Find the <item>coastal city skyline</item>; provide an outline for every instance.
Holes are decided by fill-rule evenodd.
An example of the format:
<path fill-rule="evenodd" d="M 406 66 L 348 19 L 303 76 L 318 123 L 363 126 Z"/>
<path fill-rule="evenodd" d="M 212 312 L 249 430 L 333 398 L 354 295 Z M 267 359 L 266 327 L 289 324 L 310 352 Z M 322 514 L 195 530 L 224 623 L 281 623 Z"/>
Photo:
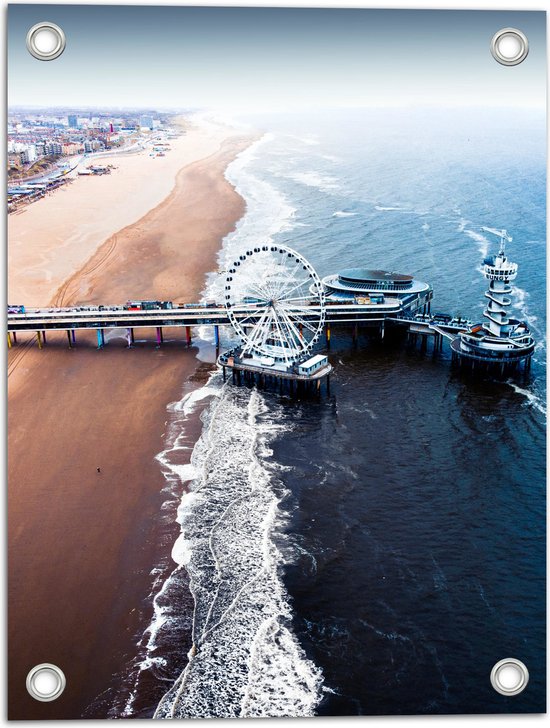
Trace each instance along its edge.
<path fill-rule="evenodd" d="M 169 148 L 166 144 L 170 138 L 166 129 L 169 116 L 151 109 L 123 111 L 110 109 L 95 109 L 91 111 L 77 108 L 53 109 L 12 109 L 8 111 L 7 138 L 8 198 L 8 212 L 12 212 L 22 204 L 36 201 L 74 179 L 74 175 L 109 174 L 112 167 L 95 163 L 95 158 L 118 153 L 137 152 L 149 143 L 151 156 L 165 156 Z"/>
<path fill-rule="evenodd" d="M 10 69 L 8 92 L 9 106 L 77 104 L 128 107 L 151 105 L 160 109 L 213 108 L 231 112 L 300 109 L 313 107 L 394 106 L 403 105 L 541 107 L 544 102 L 537 90 L 546 73 L 543 13 L 514 11 L 377 11 L 281 8 L 198 8 L 106 6 L 49 6 L 46 19 L 42 5 L 11 5 L 8 14 L 8 61 Z M 67 49 L 57 60 L 45 63 L 32 58 L 25 46 L 26 31 L 34 24 L 45 19 L 61 25 L 67 37 Z M 510 25 L 520 28 L 530 40 L 528 59 L 513 69 L 496 63 L 489 51 L 490 39 L 497 30 Z M 152 31 L 162 26 L 162 34 Z M 101 49 L 116 49 L 116 54 Z"/>

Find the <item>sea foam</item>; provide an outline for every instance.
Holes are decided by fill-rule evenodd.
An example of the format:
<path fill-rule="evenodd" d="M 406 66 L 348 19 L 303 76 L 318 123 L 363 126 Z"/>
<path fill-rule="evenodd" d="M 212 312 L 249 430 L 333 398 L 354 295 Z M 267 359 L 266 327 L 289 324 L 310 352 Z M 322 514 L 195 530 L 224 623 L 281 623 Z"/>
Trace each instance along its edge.
<path fill-rule="evenodd" d="M 519 386 L 515 383 L 509 380 L 508 384 L 513 388 L 516 393 L 521 395 L 527 399 L 526 404 L 533 407 L 542 414 L 546 417 L 547 413 L 546 404 L 545 400 L 535 394 L 534 392 Z"/>
<path fill-rule="evenodd" d="M 482 234 L 472 230 L 466 229 L 464 226 L 463 231 L 467 236 L 473 240 L 478 243 L 478 249 L 482 256 L 485 257 L 487 256 L 489 248 L 489 240 Z"/>
<path fill-rule="evenodd" d="M 172 558 L 178 565 L 154 599 L 155 612 L 143 664 L 149 667 L 151 659 L 158 654 L 161 634 L 175 617 L 173 606 L 166 597 L 185 571 L 194 601 L 192 624 L 193 647 L 187 656 L 188 663 L 159 703 L 154 717 L 311 716 L 320 699 L 323 680 L 319 669 L 307 659 L 291 629 L 292 610 L 279 574 L 282 560 L 273 538 L 284 525 L 284 513 L 279 506 L 286 493 L 272 462 L 268 464 L 271 453 L 268 442 L 280 431 L 259 392 L 222 385 L 220 373 L 214 373 L 206 385 L 168 408 L 173 419 L 168 447 L 157 457 L 168 480 L 179 479 L 180 487 L 192 476 L 176 513 L 182 532 L 172 547 Z M 219 271 L 208 276 L 204 298 L 219 298 L 223 295 L 224 272 L 245 247 L 273 241 L 275 234 L 293 229 L 295 211 L 283 194 L 253 173 L 254 161 L 263 147 L 275 139 L 269 133 L 238 156 L 226 171 L 226 177 L 247 202 L 246 214 L 225 240 L 218 257 Z M 184 432 L 186 418 L 202 405 L 203 431 L 191 454 L 190 463 L 182 465 L 180 448 L 185 446 L 185 436 L 174 432 L 178 427 Z M 201 337 L 210 338 L 212 333 L 201 330 Z"/>
<path fill-rule="evenodd" d="M 225 272 L 237 256 L 249 247 L 271 243 L 276 234 L 293 229 L 296 209 L 290 205 L 286 197 L 267 182 L 253 172 L 254 162 L 263 147 L 273 142 L 276 137 L 272 134 L 265 134 L 262 138 L 240 153 L 228 167 L 225 175 L 229 182 L 233 184 L 237 192 L 245 199 L 247 208 L 245 214 L 237 224 L 236 229 L 225 238 L 218 256 L 218 271 L 208 275 L 205 297 L 224 301 Z"/>
<path fill-rule="evenodd" d="M 174 654 L 182 633 L 190 631 L 191 617 L 185 610 L 185 598 L 189 601 L 186 566 L 192 556 L 191 543 L 182 533 L 171 546 L 168 542 L 166 557 L 150 572 L 154 579 L 149 597 L 153 612 L 150 622 L 137 644 L 137 654 L 129 668 L 129 674 L 125 682 L 131 686 L 122 705 L 115 704 L 111 711 L 111 717 L 135 717 L 135 705 L 140 693 L 143 678 L 150 674 L 156 682 L 171 684 L 177 676 L 174 667 L 185 665 L 185 656 Z M 199 475 L 191 459 L 194 446 L 192 433 L 187 431 L 190 418 L 221 393 L 214 373 L 203 387 L 187 391 L 189 385 L 185 385 L 181 399 L 168 405 L 167 410 L 168 419 L 164 450 L 156 456 L 165 482 L 162 489 L 165 499 L 161 507 L 160 520 L 161 525 L 160 538 L 164 542 L 173 529 L 174 522 L 183 523 L 191 505 L 199 496 L 186 490 L 187 484 Z"/>
<path fill-rule="evenodd" d="M 332 217 L 338 217 L 343 218 L 355 216 L 358 214 L 356 212 L 337 210 L 339 211 L 335 211 L 332 215 Z"/>
<path fill-rule="evenodd" d="M 339 189 L 339 180 L 333 176 L 325 174 L 321 174 L 315 171 L 296 171 L 284 176 L 306 186 L 318 189 L 324 192 L 332 192 Z"/>
<path fill-rule="evenodd" d="M 157 718 L 303 716 L 312 715 L 321 695 L 322 678 L 319 670 L 306 658 L 291 629 L 292 612 L 279 572 L 282 558 L 272 537 L 286 522 L 279 506 L 286 494 L 274 464 L 268 464 L 270 453 L 269 442 L 280 429 L 258 391 L 226 386 L 217 400 L 203 413 L 204 430 L 192 454 L 192 464 L 199 476 L 190 485 L 193 497 L 179 513 L 182 534 L 174 550 L 175 558 L 184 558 L 195 603 L 193 622 L 193 649 L 187 666 L 159 704 L 156 713 Z"/>

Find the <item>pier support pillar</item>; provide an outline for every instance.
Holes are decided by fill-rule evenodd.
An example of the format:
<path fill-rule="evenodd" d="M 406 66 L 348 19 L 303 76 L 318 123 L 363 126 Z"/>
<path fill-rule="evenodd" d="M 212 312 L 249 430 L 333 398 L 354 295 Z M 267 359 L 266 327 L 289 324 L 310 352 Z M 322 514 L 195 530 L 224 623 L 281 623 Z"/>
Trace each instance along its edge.
<path fill-rule="evenodd" d="M 157 346 L 160 346 L 163 342 L 163 336 L 162 327 L 157 327 L 156 330 L 156 334 Z"/>
<path fill-rule="evenodd" d="M 70 330 L 67 330 L 68 345 L 70 349 L 72 349 L 71 332 Z"/>
<path fill-rule="evenodd" d="M 134 342 L 134 331 L 132 327 L 126 329 L 126 333 L 127 345 L 128 348 L 131 348 Z"/>
<path fill-rule="evenodd" d="M 37 338 L 38 348 L 41 349 L 43 348 L 41 332 L 39 331 L 37 331 Z"/>
<path fill-rule="evenodd" d="M 327 349 L 330 349 L 331 333 L 331 329 L 330 324 L 326 324 L 326 343 Z"/>
<path fill-rule="evenodd" d="M 186 326 L 186 335 L 187 345 L 190 346 L 192 342 L 191 335 L 191 328 L 190 326 Z"/>
<path fill-rule="evenodd" d="M 382 322 L 380 326 L 380 336 L 383 341 L 385 334 L 385 321 L 382 321 Z"/>
<path fill-rule="evenodd" d="M 225 366 L 222 367 L 223 375 L 223 381 L 225 384 L 226 380 L 226 370 Z"/>
<path fill-rule="evenodd" d="M 16 344 L 17 342 L 17 335 L 15 331 L 13 332 L 12 333 L 12 338 L 13 344 Z"/>
<path fill-rule="evenodd" d="M 42 339 L 44 344 L 45 344 L 47 340 L 46 337 L 46 331 L 42 331 Z"/>
<path fill-rule="evenodd" d="M 12 338 L 10 333 L 8 330 L 7 335 L 7 339 L 8 349 L 11 349 L 12 347 Z"/>
<path fill-rule="evenodd" d="M 219 329 L 219 325 L 216 324 L 214 327 L 214 340 L 216 348 L 217 349 L 219 348 L 220 342 Z"/>
<path fill-rule="evenodd" d="M 97 348 L 99 349 L 103 348 L 103 347 L 105 343 L 104 337 L 104 333 L 102 329 L 98 329 L 96 330 L 97 338 L 97 344 L 98 344 Z"/>

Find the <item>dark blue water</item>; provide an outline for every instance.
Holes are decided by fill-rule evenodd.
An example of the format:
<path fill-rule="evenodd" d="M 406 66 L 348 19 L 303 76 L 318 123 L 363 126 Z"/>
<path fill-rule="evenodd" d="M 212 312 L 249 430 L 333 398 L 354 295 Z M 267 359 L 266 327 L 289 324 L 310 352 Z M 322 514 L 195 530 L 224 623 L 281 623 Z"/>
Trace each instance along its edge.
<path fill-rule="evenodd" d="M 538 342 L 529 378 L 499 382 L 465 376 L 452 368 L 449 351 L 422 353 L 388 330 L 384 342 L 361 334 L 354 348 L 350 331 L 334 329 L 329 356 L 334 368 L 330 396 L 304 401 L 223 382 L 218 372 L 206 386 L 169 408 L 165 451 L 159 457 L 173 502 L 182 498 L 177 514 L 182 533 L 171 554 L 179 565 L 160 589 L 140 674 L 150 673 L 166 693 L 156 712 L 159 717 L 200 717 L 541 712 L 545 710 L 545 134 L 544 119 L 531 112 L 510 117 L 471 110 L 441 112 L 398 109 L 331 112 L 310 117 L 285 115 L 247 120 L 267 135 L 230 165 L 227 175 L 247 201 L 247 213 L 225 241 L 218 265 L 222 270 L 244 250 L 274 239 L 303 253 L 322 276 L 354 265 L 409 273 L 434 285 L 434 308 L 478 320 L 484 307 L 481 261 L 499 242 L 482 228 L 506 228 L 513 239 L 507 253 L 520 267 L 514 287 L 514 314 L 528 321 Z M 488 681 L 494 663 L 509 656 L 522 660 L 531 672 L 527 689 L 516 697 L 502 697 Z M 204 431 L 188 465 L 180 465 L 188 418 L 200 405 Z M 223 296 L 223 276 L 212 275 L 205 296 Z M 231 332 L 223 331 L 222 347 L 232 346 Z M 124 715 L 132 714 L 137 685 Z M 187 651 L 193 641 L 198 649 L 189 661 Z"/>
<path fill-rule="evenodd" d="M 514 238 L 508 253 L 520 266 L 514 297 L 515 313 L 530 322 L 538 342 L 530 381 L 514 384 L 465 379 L 451 369 L 448 351 L 434 359 L 395 341 L 377 342 L 364 337 L 355 351 L 348 333 L 332 339 L 331 361 L 335 367 L 331 397 L 317 404 L 288 402 L 282 409 L 292 426 L 292 436 L 280 435 L 272 446 L 274 460 L 285 465 L 284 482 L 290 494 L 284 507 L 292 516 L 286 531 L 295 537 L 297 545 L 283 575 L 292 600 L 296 634 L 311 660 L 322 669 L 326 689 L 318 714 L 539 712 L 545 710 L 545 184 L 544 121 L 530 113 L 510 119 L 472 112 L 404 112 L 369 111 L 330 115 L 321 120 L 280 118 L 276 136 L 261 148 L 249 168 L 280 191 L 295 211 L 287 228 L 274 236 L 303 253 L 322 275 L 354 264 L 411 273 L 433 284 L 436 309 L 479 318 L 486 284 L 478 269 L 484 254 L 496 251 L 496 240 L 481 227 L 506 228 Z M 520 696 L 506 698 L 493 691 L 488 678 L 494 663 L 508 655 L 525 661 L 532 679 Z"/>

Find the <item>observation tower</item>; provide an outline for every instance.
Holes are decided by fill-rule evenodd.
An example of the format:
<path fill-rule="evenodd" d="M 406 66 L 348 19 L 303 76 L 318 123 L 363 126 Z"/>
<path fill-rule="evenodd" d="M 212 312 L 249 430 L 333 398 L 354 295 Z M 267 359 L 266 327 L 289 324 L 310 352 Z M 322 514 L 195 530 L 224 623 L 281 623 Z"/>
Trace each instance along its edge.
<path fill-rule="evenodd" d="M 482 228 L 488 232 L 498 235 L 500 239 L 499 252 L 484 259 L 483 272 L 490 285 L 484 295 L 489 300 L 483 314 L 487 322 L 476 324 L 467 331 L 461 332 L 451 343 L 453 357 L 462 363 L 467 362 L 474 368 L 476 363 L 499 367 L 502 373 L 508 369 L 516 369 L 523 363 L 526 369 L 530 367 L 530 360 L 535 346 L 535 342 L 526 323 L 517 319 L 508 317 L 508 309 L 512 302 L 509 296 L 513 291 L 509 283 L 517 278 L 518 264 L 509 261 L 505 253 L 505 245 L 512 240 L 505 230 L 498 231 L 488 228 Z"/>

